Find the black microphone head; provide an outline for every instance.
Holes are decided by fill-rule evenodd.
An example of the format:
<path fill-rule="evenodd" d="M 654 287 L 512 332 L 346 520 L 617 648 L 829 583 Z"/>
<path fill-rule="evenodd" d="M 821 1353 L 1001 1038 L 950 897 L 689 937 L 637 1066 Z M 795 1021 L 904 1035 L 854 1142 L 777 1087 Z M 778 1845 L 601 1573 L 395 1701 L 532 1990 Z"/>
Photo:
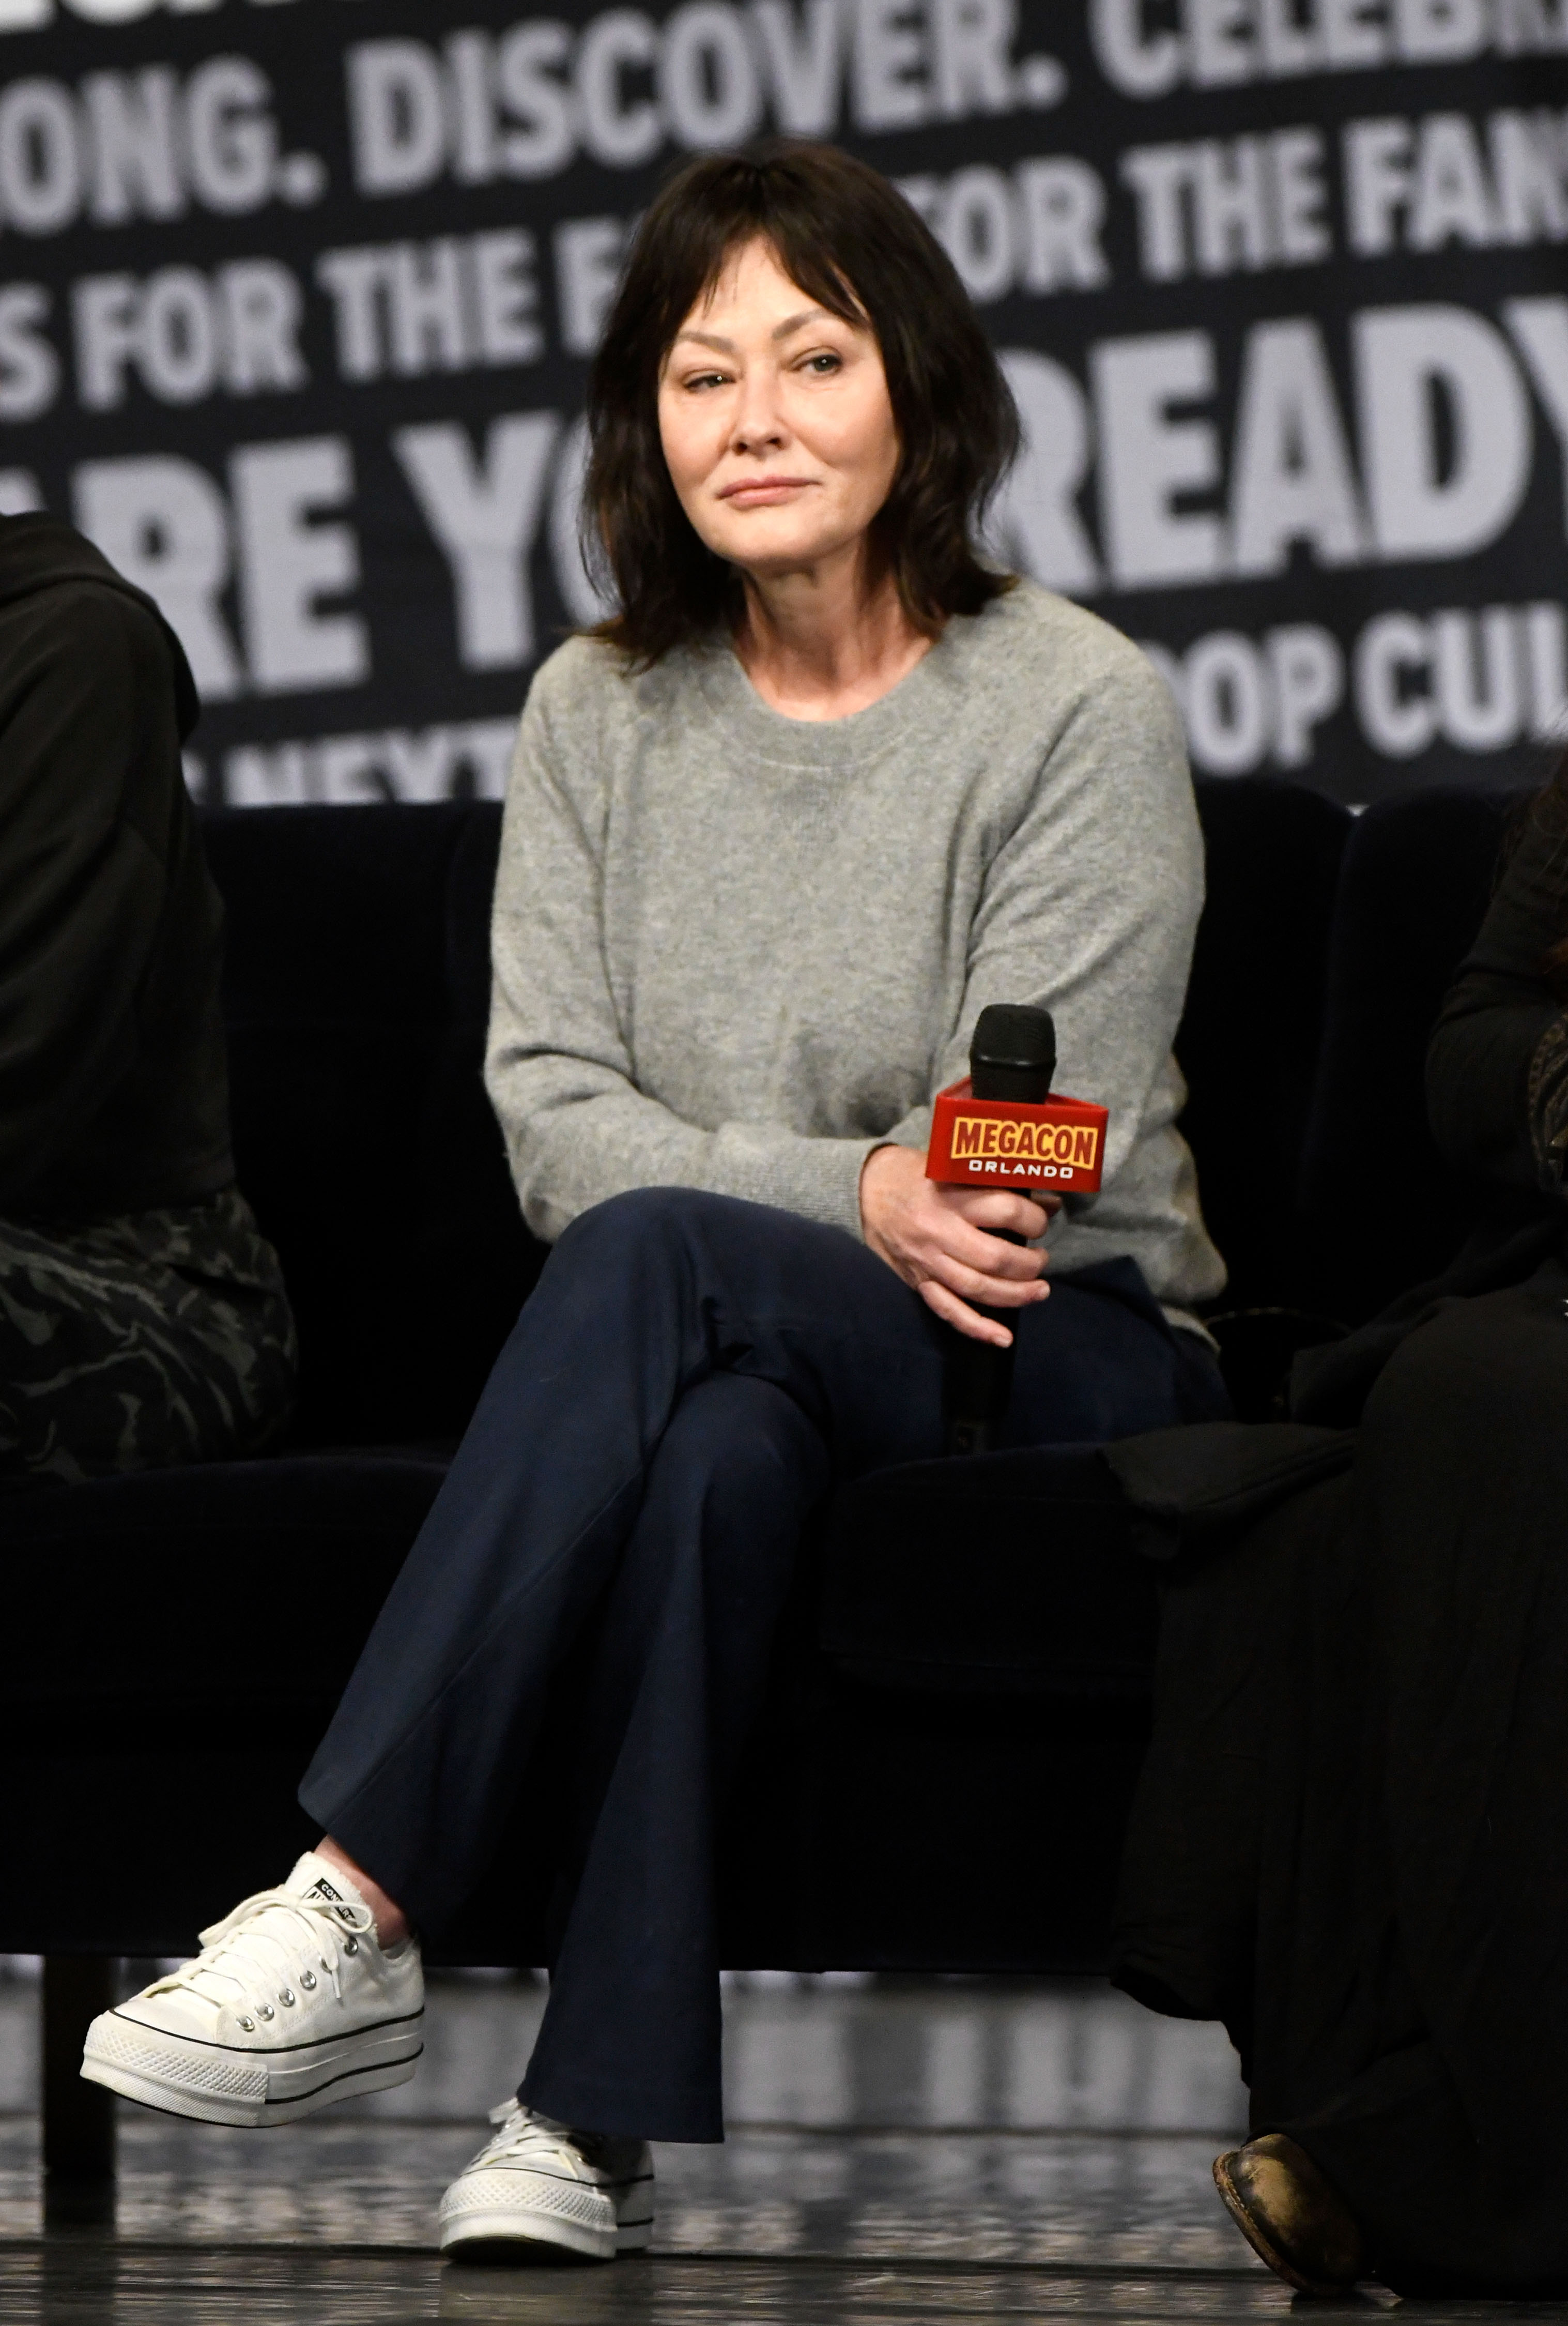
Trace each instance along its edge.
<path fill-rule="evenodd" d="M 1056 1064 L 1056 1040 L 1053 1021 L 1048 1011 L 1034 1006 L 993 1004 L 981 1010 L 970 1045 L 971 1087 L 975 1098 L 1041 1104 L 1049 1097 Z"/>

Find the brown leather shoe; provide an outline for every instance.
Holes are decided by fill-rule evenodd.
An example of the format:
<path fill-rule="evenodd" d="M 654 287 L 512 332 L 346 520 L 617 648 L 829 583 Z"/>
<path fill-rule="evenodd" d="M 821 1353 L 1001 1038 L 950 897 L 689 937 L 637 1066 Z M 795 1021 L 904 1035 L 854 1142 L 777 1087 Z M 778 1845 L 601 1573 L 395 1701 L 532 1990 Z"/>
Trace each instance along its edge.
<path fill-rule="evenodd" d="M 1256 2252 L 1282 2278 L 1303 2293 L 1338 2294 L 1366 2273 L 1367 2258 L 1360 2230 L 1346 2205 L 1313 2161 L 1297 2145 L 1281 2134 L 1266 2134 L 1216 2159 L 1213 2168 L 1215 2182 L 1229 2210 Z"/>

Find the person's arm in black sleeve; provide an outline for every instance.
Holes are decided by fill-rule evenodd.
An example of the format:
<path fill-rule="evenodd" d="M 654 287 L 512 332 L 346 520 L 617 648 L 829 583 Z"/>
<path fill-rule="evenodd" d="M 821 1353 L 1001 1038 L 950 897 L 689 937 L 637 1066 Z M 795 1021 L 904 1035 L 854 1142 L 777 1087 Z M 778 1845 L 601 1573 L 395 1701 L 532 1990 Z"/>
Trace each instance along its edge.
<path fill-rule="evenodd" d="M 170 653 L 155 619 L 117 591 L 70 582 L 14 602 L 0 611 L 0 1211 L 48 1212 L 51 1163 L 67 1150 L 137 1060 L 137 991 L 156 935 L 166 887 L 162 833 L 142 827 L 132 803 L 145 796 L 146 754 L 170 754 L 178 768 L 179 742 Z"/>
<path fill-rule="evenodd" d="M 1568 806 L 1554 790 L 1536 805 L 1503 873 L 1479 935 L 1448 994 L 1429 1046 L 1426 1074 L 1428 1112 L 1434 1136 L 1447 1158 L 1461 1168 L 1516 1185 L 1563 1186 L 1563 1148 L 1550 1159 L 1550 1141 L 1568 1121 L 1568 1029 L 1545 959 L 1568 933 Z"/>

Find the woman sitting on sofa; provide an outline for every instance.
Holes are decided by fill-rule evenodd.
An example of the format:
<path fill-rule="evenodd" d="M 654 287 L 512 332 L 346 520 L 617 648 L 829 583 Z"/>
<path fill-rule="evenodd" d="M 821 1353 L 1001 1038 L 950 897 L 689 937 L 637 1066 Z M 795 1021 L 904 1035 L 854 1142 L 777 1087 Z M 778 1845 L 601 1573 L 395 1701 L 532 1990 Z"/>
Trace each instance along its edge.
<path fill-rule="evenodd" d="M 158 2107 L 223 2123 L 274 2123 L 413 2074 L 422 1993 L 414 1930 L 451 1917 L 496 1851 L 543 1722 L 568 1723 L 570 1890 L 548 2008 L 520 2095 L 441 2208 L 446 2250 L 561 2248 L 604 2258 L 647 2244 L 654 2204 L 646 2141 L 722 2137 L 712 1846 L 807 1521 L 838 1477 L 941 1451 L 947 1336 L 1017 1344 L 1013 1442 L 1094 1438 L 1226 1410 L 1223 1386 L 1191 1308 L 1221 1283 L 1176 1121 L 1183 1090 L 1171 1054 L 1201 898 L 1201 846 L 1174 706 L 1140 654 L 1100 621 L 986 562 L 974 529 L 1016 440 L 1011 399 L 952 267 L 913 209 L 871 169 L 826 146 L 691 163 L 646 213 L 593 376 L 588 507 L 618 610 L 550 659 L 530 691 L 506 807 L 496 910 L 488 1082 L 528 1223 L 555 1245 L 301 1792 L 329 1835 L 281 1888 L 245 1903 L 189 1966 L 94 2025 L 85 2072 Z M 1047 1298 L 1044 1203 L 931 1184 L 923 1161 L 932 1093 L 961 1075 L 978 1012 L 994 1000 L 1050 1007 L 1072 1086 L 1111 1110 L 1104 1192 L 1060 1220 Z M 570 1650 L 579 1688 L 552 1692 Z"/>

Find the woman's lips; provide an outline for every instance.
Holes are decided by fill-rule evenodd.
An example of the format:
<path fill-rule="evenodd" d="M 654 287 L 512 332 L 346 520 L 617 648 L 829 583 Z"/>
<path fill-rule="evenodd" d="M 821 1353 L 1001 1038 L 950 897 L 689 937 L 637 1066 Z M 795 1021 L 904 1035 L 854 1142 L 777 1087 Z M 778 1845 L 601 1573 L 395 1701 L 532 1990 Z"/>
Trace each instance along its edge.
<path fill-rule="evenodd" d="M 719 497 L 732 505 L 745 507 L 774 505 L 809 487 L 812 480 L 804 479 L 767 478 L 749 481 L 725 488 Z"/>

